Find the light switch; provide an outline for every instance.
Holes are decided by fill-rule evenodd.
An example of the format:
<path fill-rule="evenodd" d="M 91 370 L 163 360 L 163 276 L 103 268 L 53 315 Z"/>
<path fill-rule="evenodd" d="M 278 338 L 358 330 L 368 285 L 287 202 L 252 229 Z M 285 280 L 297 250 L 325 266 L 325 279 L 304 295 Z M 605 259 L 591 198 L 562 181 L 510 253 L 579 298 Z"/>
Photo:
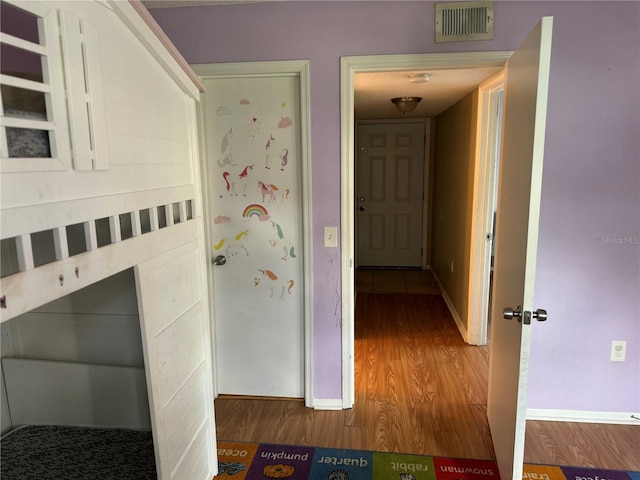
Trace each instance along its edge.
<path fill-rule="evenodd" d="M 337 232 L 337 227 L 324 227 L 324 247 L 338 247 Z"/>

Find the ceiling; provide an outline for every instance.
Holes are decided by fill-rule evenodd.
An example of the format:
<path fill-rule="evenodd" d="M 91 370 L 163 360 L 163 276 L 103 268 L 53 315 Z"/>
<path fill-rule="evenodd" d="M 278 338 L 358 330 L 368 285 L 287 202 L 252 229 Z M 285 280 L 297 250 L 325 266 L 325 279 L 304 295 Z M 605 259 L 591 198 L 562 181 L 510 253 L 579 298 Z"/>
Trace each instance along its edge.
<path fill-rule="evenodd" d="M 142 2 L 147 9 L 160 8 L 188 7 L 193 6 L 203 6 L 226 5 L 249 3 L 264 3 L 268 1 L 282 1 L 280 0 L 142 0 Z"/>
<path fill-rule="evenodd" d="M 503 67 L 484 67 L 484 68 L 437 70 L 378 72 L 356 73 L 354 80 L 354 107 L 356 120 L 406 118 L 403 114 L 396 110 L 390 99 L 394 97 L 407 96 L 418 96 L 423 98 L 417 108 L 407 117 L 422 118 L 435 117 L 473 91 L 480 84 L 500 71 Z M 144 0 L 141 2 L 149 9 L 159 8 L 224 5 L 246 3 L 261 3 L 279 0 Z M 429 73 L 429 81 L 425 83 L 411 83 L 411 74 Z"/>
<path fill-rule="evenodd" d="M 407 117 L 435 117 L 477 88 L 477 86 L 500 71 L 503 67 L 484 67 L 486 68 L 387 72 L 356 73 L 354 80 L 354 101 L 355 119 L 405 118 L 403 114 L 397 111 L 390 99 L 395 97 L 406 96 L 417 96 L 423 98 L 418 107 Z M 419 73 L 429 73 L 429 80 L 425 83 L 411 83 L 411 76 Z"/>

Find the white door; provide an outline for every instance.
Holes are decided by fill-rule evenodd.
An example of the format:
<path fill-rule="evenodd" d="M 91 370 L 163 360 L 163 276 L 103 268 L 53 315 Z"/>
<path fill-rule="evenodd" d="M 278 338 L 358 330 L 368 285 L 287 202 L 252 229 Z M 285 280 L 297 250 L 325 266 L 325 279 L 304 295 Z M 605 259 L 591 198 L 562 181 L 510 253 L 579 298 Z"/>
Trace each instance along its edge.
<path fill-rule="evenodd" d="M 405 124 L 389 124 L 359 125 L 358 130 L 356 204 L 358 259 L 358 266 L 409 267 L 420 267 L 422 262 L 423 230 L 422 218 L 425 127 L 423 123 Z"/>
<path fill-rule="evenodd" d="M 191 479 L 210 480 L 216 469 L 216 444 L 214 418 L 209 322 L 206 304 L 204 254 L 195 240 L 137 266 L 135 272 L 149 396 L 158 479 Z"/>
<path fill-rule="evenodd" d="M 209 189 L 212 255 L 222 260 L 213 268 L 217 393 L 282 397 L 304 397 L 304 296 L 302 228 L 300 77 L 293 75 L 206 77 L 205 114 L 207 153 L 206 175 Z"/>
<path fill-rule="evenodd" d="M 508 61 L 506 69 L 504 127 L 498 198 L 489 375 L 488 418 L 501 477 L 505 479 L 521 479 L 523 466 L 528 368 L 530 349 L 531 329 L 536 320 L 527 318 L 537 307 L 533 303 L 544 144 L 552 27 L 552 17 L 545 17 Z M 519 308 L 523 313 L 520 319 L 503 320 L 503 307 Z"/>

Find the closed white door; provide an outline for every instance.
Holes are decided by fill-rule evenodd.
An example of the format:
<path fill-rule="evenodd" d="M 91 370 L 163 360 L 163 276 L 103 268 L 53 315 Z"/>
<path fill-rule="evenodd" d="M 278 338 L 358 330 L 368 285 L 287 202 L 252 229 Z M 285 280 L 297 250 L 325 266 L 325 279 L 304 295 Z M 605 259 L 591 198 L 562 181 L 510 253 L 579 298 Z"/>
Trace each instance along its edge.
<path fill-rule="evenodd" d="M 211 251 L 218 264 L 213 269 L 213 297 L 215 317 L 215 353 L 218 393 L 282 397 L 304 397 L 304 310 L 301 166 L 300 79 L 297 75 L 231 76 L 205 79 L 205 131 L 208 157 L 205 174 L 209 182 Z"/>
<path fill-rule="evenodd" d="M 411 124 L 389 124 L 359 125 L 358 131 L 356 203 L 357 235 L 357 260 L 359 266 L 384 267 L 421 267 L 423 236 L 423 187 L 425 128 L 424 123 Z"/>
<path fill-rule="evenodd" d="M 206 302 L 204 256 L 198 239 L 136 266 L 135 272 L 152 425 L 158 480 L 182 479 L 210 480 L 216 468 L 216 448 L 210 342 L 210 335 Z"/>
<path fill-rule="evenodd" d="M 531 329 L 536 323 L 535 314 L 538 306 L 534 305 L 535 274 L 543 160 L 552 27 L 552 17 L 544 17 L 506 64 L 503 140 L 498 197 L 494 278 L 492 308 L 488 408 L 487 413 L 501 478 L 506 479 L 520 479 L 522 475 L 526 418 L 528 371 L 530 351 Z M 503 308 L 511 308 L 518 313 L 505 320 Z"/>

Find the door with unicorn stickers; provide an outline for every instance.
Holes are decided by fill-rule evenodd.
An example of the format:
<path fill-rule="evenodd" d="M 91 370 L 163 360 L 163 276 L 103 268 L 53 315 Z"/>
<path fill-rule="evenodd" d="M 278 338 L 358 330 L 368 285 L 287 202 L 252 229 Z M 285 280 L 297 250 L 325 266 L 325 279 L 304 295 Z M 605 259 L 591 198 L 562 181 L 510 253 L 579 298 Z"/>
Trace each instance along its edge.
<path fill-rule="evenodd" d="M 303 214 L 300 79 L 297 75 L 253 75 L 240 76 L 202 77 L 206 88 L 204 129 L 207 145 L 206 173 L 209 191 L 210 251 L 218 264 L 213 267 L 213 299 L 215 323 L 215 350 L 218 393 L 225 394 L 284 397 L 304 397 L 305 358 L 304 353 L 304 277 Z"/>

